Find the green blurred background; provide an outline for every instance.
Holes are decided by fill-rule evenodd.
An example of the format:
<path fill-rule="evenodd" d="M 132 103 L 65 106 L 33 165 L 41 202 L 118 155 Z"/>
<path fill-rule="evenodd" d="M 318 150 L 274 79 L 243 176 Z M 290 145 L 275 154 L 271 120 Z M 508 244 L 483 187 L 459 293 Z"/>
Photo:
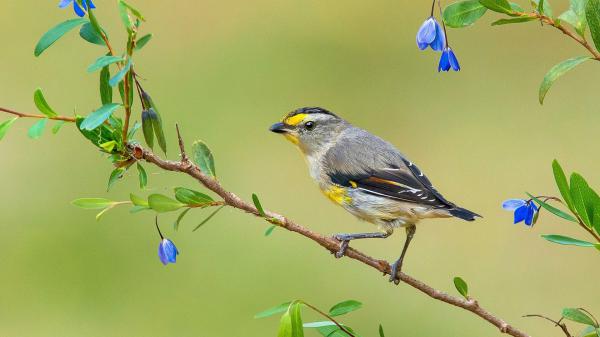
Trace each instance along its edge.
<path fill-rule="evenodd" d="M 556 317 L 564 306 L 582 306 L 600 315 L 597 292 L 598 252 L 549 244 L 538 236 L 547 232 L 585 238 L 581 230 L 544 213 L 535 229 L 512 224 L 511 214 L 500 209 L 502 199 L 524 196 L 524 192 L 556 194 L 549 163 L 557 157 L 568 171 L 577 170 L 599 187 L 597 152 L 599 116 L 595 80 L 600 73 L 594 63 L 584 64 L 558 82 L 541 107 L 537 101 L 537 87 L 548 68 L 562 60 L 585 52 L 554 29 L 533 23 L 516 26 L 489 27 L 495 14 L 488 14 L 476 27 L 449 31 L 449 37 L 463 68 L 459 73 L 437 73 L 438 53 L 418 51 L 414 34 L 428 14 L 429 2 L 373 1 L 268 1 L 132 1 L 149 18 L 142 31 L 156 34 L 136 59 L 137 69 L 162 112 L 170 142 L 169 158 L 176 158 L 173 123 L 179 122 L 187 143 L 199 138 L 210 144 L 217 161 L 217 170 L 223 185 L 247 199 L 255 191 L 265 207 L 276 210 L 320 233 L 355 232 L 373 229 L 326 200 L 309 177 L 301 154 L 282 138 L 267 131 L 268 126 L 290 110 L 302 106 L 323 106 L 393 143 L 421 167 L 448 198 L 486 217 L 470 224 L 457 219 L 429 220 L 420 226 L 404 271 L 440 289 L 454 293 L 452 277 L 462 275 L 483 306 L 537 337 L 561 333 L 545 321 L 521 318 L 523 314 L 538 313 Z M 496 329 L 471 314 L 433 300 L 405 285 L 395 286 L 369 268 L 348 259 L 335 260 L 328 252 L 299 236 L 278 229 L 268 239 L 262 235 L 268 224 L 229 208 L 200 230 L 190 233 L 209 211 L 190 212 L 178 233 L 171 229 L 174 213 L 160 217 L 165 231 L 181 251 L 177 264 L 163 267 L 156 256 L 158 241 L 150 212 L 130 216 L 126 207 L 112 211 L 97 223 L 92 212 L 71 207 L 70 201 L 80 197 L 107 197 L 126 201 L 129 192 L 168 193 L 176 186 L 198 187 L 191 178 L 150 168 L 149 191 L 138 192 L 135 170 L 106 195 L 106 183 L 112 166 L 72 127 L 66 126 L 56 137 L 47 132 L 39 141 L 30 140 L 25 134 L 33 120 L 19 120 L 0 144 L 2 156 L 0 202 L 2 243 L 0 289 L 0 336 L 274 336 L 279 319 L 253 320 L 254 313 L 297 297 L 324 309 L 349 297 L 364 302 L 364 309 L 342 318 L 364 336 L 374 336 L 380 322 L 389 336 L 496 336 Z M 86 114 L 98 107 L 97 74 L 86 74 L 86 67 L 106 51 L 82 41 L 75 32 L 59 41 L 37 60 L 32 50 L 41 34 L 58 22 L 74 16 L 71 10 L 58 10 L 57 1 L 0 1 L 1 68 L 0 106 L 33 112 L 32 91 L 41 86 L 50 104 L 63 115 Z M 398 255 L 405 234 L 400 230 L 393 238 L 353 244 L 370 255 L 391 260 Z M 97 14 L 116 45 L 124 40 L 114 1 L 96 0 Z M 567 1 L 554 1 L 555 13 L 567 7 Z"/>

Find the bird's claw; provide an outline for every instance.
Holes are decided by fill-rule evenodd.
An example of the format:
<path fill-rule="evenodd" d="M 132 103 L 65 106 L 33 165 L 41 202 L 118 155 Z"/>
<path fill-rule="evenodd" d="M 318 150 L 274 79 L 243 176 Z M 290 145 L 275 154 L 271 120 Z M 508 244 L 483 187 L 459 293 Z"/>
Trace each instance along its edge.
<path fill-rule="evenodd" d="M 396 286 L 400 283 L 400 279 L 399 274 L 401 272 L 402 266 L 402 262 L 400 259 L 391 265 L 391 271 L 390 275 L 389 282 L 393 282 Z"/>
<path fill-rule="evenodd" d="M 344 237 L 340 235 L 337 235 L 333 237 L 335 238 L 335 239 L 341 242 L 339 250 L 336 252 L 335 253 L 335 257 L 339 259 L 340 258 L 344 256 L 348 247 L 349 247 L 349 243 L 350 241 Z"/>

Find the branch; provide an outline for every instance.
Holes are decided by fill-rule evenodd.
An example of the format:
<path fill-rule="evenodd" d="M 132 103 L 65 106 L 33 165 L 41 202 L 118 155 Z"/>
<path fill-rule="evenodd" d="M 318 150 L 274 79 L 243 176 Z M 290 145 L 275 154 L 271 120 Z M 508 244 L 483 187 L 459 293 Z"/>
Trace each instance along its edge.
<path fill-rule="evenodd" d="M 201 184 L 221 197 L 226 205 L 233 207 L 258 217 L 262 217 L 254 205 L 243 200 L 235 194 L 227 190 L 215 179 L 204 174 L 197 165 L 190 162 L 187 157 L 182 155 L 183 161 L 176 161 L 164 160 L 149 150 L 142 147 L 138 144 L 129 143 L 127 147 L 130 155 L 139 160 L 144 160 L 168 171 L 179 172 L 186 174 L 194 178 Z M 440 291 L 404 273 L 399 273 L 399 277 L 402 281 L 432 298 L 466 310 L 484 319 L 504 333 L 517 337 L 529 337 L 529 335 L 519 330 L 480 306 L 476 300 L 459 298 Z M 300 225 L 285 216 L 265 209 L 266 220 L 287 230 L 301 235 L 313 241 L 333 253 L 339 250 L 340 242 L 333 238 L 324 236 Z M 384 274 L 390 275 L 391 269 L 387 261 L 371 257 L 353 248 L 348 248 L 345 256 L 351 259 L 356 260 Z M 181 147 L 183 142 L 179 136 Z"/>
<path fill-rule="evenodd" d="M 47 118 L 53 120 L 59 120 L 69 122 L 76 122 L 76 119 L 72 117 L 58 116 L 53 117 L 49 117 L 45 115 L 37 114 L 30 114 L 17 112 L 9 109 L 0 107 L 0 111 L 15 115 L 22 118 L 37 118 L 42 119 Z"/>
<path fill-rule="evenodd" d="M 181 161 L 164 160 L 149 150 L 136 143 L 127 143 L 127 149 L 129 155 L 138 160 L 144 160 L 168 171 L 184 173 L 194 178 L 201 184 L 221 197 L 225 205 L 233 207 L 258 217 L 263 218 L 258 210 L 254 205 L 243 200 L 235 194 L 226 190 L 217 180 L 203 173 L 200 168 L 189 160 L 184 149 L 184 144 L 177 125 L 177 131 L 181 157 Z M 519 330 L 480 306 L 478 302 L 472 298 L 466 299 L 453 296 L 438 290 L 400 271 L 398 276 L 402 281 L 432 298 L 466 310 L 480 317 L 496 327 L 503 333 L 516 337 L 530 337 L 529 335 Z M 331 237 L 326 237 L 300 225 L 280 214 L 268 210 L 264 210 L 266 220 L 289 231 L 299 234 L 315 242 L 333 253 L 338 252 L 341 242 Z M 391 275 L 391 267 L 387 261 L 371 257 L 353 248 L 349 247 L 344 255 L 351 259 L 356 260 L 386 275 Z M 46 116 L 21 113 L 0 107 L 0 110 L 20 117 L 47 118 Z M 75 118 L 57 116 L 49 119 L 62 120 L 75 123 Z"/>
<path fill-rule="evenodd" d="M 573 337 L 568 330 L 567 326 L 566 325 L 562 320 L 556 321 L 552 319 L 542 315 L 536 314 L 532 314 L 528 315 L 524 315 L 523 317 L 535 317 L 545 319 L 555 324 L 555 326 L 556 326 L 560 327 L 564 334 L 568 337 Z"/>
<path fill-rule="evenodd" d="M 600 53 L 593 48 L 587 41 L 586 39 L 579 36 L 574 33 L 565 27 L 559 22 L 556 21 L 550 17 L 539 13 L 534 13 L 516 12 L 516 14 L 522 17 L 527 17 L 536 18 L 540 20 L 545 23 L 558 29 L 563 33 L 580 44 L 585 48 L 592 54 L 594 59 L 600 61 Z"/>

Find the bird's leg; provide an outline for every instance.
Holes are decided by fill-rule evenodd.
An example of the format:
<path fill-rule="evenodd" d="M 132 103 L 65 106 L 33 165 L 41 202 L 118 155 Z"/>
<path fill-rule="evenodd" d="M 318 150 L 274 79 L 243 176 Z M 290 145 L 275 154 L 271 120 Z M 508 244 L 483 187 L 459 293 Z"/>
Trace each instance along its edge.
<path fill-rule="evenodd" d="M 398 273 L 401 272 L 403 261 L 407 250 L 410 243 L 413 238 L 416 231 L 416 225 L 410 225 L 412 226 L 406 227 L 406 231 L 407 235 L 403 249 L 399 258 L 391 267 L 391 273 L 389 281 L 394 282 L 397 286 L 400 282 L 400 278 L 398 277 Z"/>
<path fill-rule="evenodd" d="M 339 241 L 341 241 L 340 249 L 335 254 L 335 258 L 340 258 L 344 256 L 347 249 L 350 241 L 358 239 L 381 238 L 386 238 L 392 234 L 393 230 L 391 229 L 386 229 L 385 232 L 365 233 L 354 233 L 352 234 L 342 233 L 334 235 L 334 238 Z"/>

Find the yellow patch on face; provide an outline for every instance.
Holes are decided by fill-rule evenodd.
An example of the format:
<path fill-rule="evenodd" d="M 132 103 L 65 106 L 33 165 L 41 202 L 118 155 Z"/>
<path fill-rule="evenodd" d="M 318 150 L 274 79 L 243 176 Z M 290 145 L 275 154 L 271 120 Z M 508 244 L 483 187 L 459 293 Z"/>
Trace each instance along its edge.
<path fill-rule="evenodd" d="M 299 144 L 299 140 L 297 136 L 290 133 L 285 133 L 284 136 L 285 138 L 294 144 L 297 145 Z"/>
<path fill-rule="evenodd" d="M 307 116 L 307 114 L 298 114 L 284 119 L 284 123 L 291 126 L 295 126 L 301 123 Z"/>
<path fill-rule="evenodd" d="M 350 203 L 353 199 L 346 194 L 346 189 L 342 187 L 334 186 L 328 189 L 323 191 L 326 196 L 335 203 L 341 205 L 346 203 Z"/>

